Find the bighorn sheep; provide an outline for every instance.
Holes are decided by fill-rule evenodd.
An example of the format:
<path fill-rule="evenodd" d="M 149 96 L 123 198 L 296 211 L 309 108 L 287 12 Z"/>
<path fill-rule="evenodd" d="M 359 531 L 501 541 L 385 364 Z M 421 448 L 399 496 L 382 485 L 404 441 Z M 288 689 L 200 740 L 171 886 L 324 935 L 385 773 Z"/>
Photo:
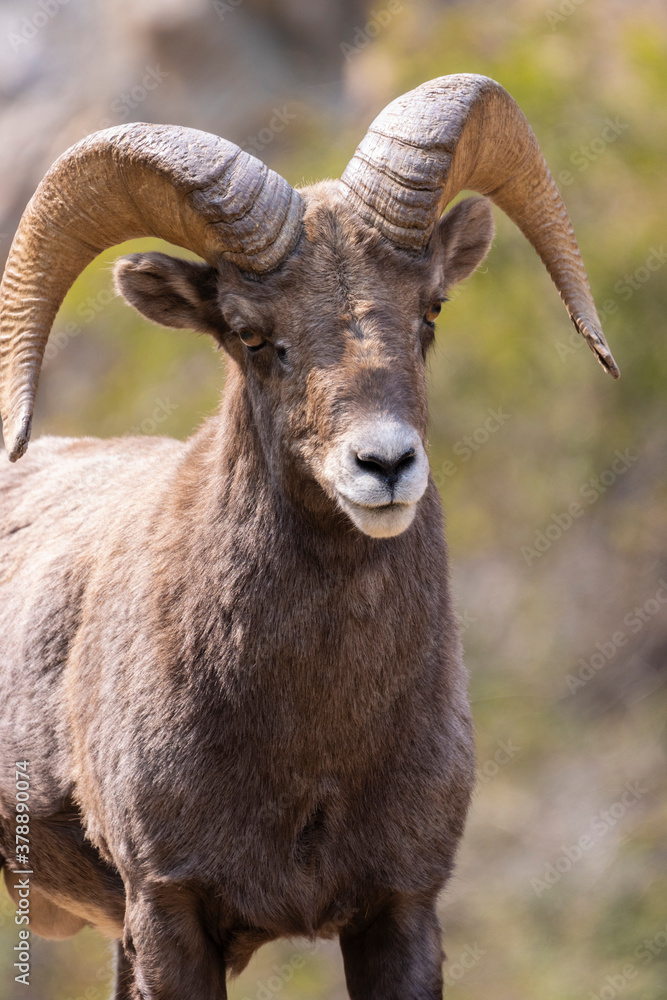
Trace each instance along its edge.
<path fill-rule="evenodd" d="M 473 739 L 457 625 L 449 593 L 440 499 L 428 472 L 425 359 L 445 292 L 483 260 L 493 236 L 489 200 L 471 197 L 439 216 L 462 188 L 486 195 L 517 223 L 543 260 L 576 326 L 611 375 L 619 373 L 605 342 L 568 215 L 525 117 L 500 84 L 466 73 L 432 80 L 391 103 L 374 122 L 342 176 L 298 191 L 254 158 L 215 136 L 175 126 L 128 124 L 96 133 L 69 149 L 49 170 L 22 217 L 0 288 L 0 406 L 8 455 L 13 462 L 26 451 L 40 365 L 52 322 L 68 288 L 95 254 L 131 238 L 153 234 L 197 253 L 205 264 L 149 252 L 125 257 L 116 266 L 116 285 L 132 306 L 157 323 L 209 332 L 229 356 L 222 409 L 189 439 L 41 440 L 20 466 L 6 466 L 0 476 L 0 760 L 0 848 L 9 890 L 18 901 L 15 872 L 30 864 L 30 930 L 61 938 L 90 923 L 118 942 L 116 998 L 215 1000 L 226 995 L 225 974 L 240 971 L 260 944 L 284 935 L 339 935 L 350 996 L 356 1000 L 433 1000 L 441 996 L 443 955 L 435 902 L 453 866 L 474 780 Z M 30 854 L 15 838 L 14 761 L 29 762 Z"/>

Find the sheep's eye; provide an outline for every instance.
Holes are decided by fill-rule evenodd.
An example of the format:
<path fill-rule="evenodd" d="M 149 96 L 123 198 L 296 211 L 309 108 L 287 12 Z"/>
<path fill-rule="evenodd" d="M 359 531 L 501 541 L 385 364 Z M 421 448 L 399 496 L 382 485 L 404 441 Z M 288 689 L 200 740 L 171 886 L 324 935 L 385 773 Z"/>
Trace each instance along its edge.
<path fill-rule="evenodd" d="M 442 305 L 440 302 L 435 302 L 428 309 L 424 316 L 424 320 L 428 325 L 433 326 L 441 311 Z"/>
<path fill-rule="evenodd" d="M 266 341 L 261 335 L 254 331 L 249 329 L 244 329 L 239 331 L 238 336 L 247 348 L 252 351 L 258 350 L 265 345 Z"/>

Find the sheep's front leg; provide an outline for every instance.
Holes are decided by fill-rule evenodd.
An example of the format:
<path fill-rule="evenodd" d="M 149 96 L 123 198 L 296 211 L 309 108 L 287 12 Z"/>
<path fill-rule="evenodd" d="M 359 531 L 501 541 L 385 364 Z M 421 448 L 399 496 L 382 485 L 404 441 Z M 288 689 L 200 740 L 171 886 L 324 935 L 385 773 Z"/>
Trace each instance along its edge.
<path fill-rule="evenodd" d="M 364 927 L 346 930 L 340 935 L 347 985 L 351 1000 L 441 1000 L 443 987 L 441 931 L 435 910 L 435 902 L 429 903 L 399 900 L 384 909 Z"/>
<path fill-rule="evenodd" d="M 124 943 L 124 950 L 128 957 L 134 983 L 128 996 L 135 1000 L 226 1000 L 225 963 L 222 952 L 209 937 L 198 916 L 199 909 L 196 899 L 189 899 L 188 891 L 175 888 L 168 892 L 161 892 L 159 900 L 135 899 L 128 905 Z M 129 969 L 121 963 L 121 972 L 128 977 Z M 121 991 L 119 1000 L 125 1000 L 125 995 Z"/>

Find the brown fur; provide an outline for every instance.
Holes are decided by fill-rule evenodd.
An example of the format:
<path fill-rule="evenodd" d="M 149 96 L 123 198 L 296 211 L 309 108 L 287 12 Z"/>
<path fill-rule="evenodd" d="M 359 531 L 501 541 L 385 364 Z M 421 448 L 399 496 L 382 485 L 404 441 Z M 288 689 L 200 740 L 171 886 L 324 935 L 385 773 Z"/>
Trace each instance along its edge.
<path fill-rule="evenodd" d="M 46 902 L 32 929 L 49 936 L 74 932 L 83 920 L 124 941 L 119 957 L 116 998 L 213 1000 L 225 996 L 225 974 L 240 971 L 260 944 L 283 935 L 339 935 L 352 1000 L 431 1000 L 442 995 L 441 940 L 434 904 L 453 866 L 474 779 L 473 742 L 457 625 L 450 601 L 439 495 L 431 480 L 411 526 L 393 539 L 365 536 L 337 507 L 320 474 L 327 449 L 345 429 L 381 412 L 406 420 L 426 439 L 425 355 L 433 333 L 422 319 L 429 305 L 482 260 L 492 236 L 488 203 L 474 198 L 449 212 L 421 257 L 397 250 L 347 210 L 334 182 L 303 191 L 308 205 L 302 242 L 283 268 L 263 280 L 153 254 L 121 261 L 117 280 L 126 297 L 158 322 L 207 330 L 225 347 L 230 365 L 221 411 L 186 442 L 133 438 L 106 441 L 42 439 L 17 466 L 2 466 L 0 482 L 0 759 L 30 761 L 33 887 Z M 0 791 L 0 852 L 13 867 L 13 770 L 5 766 Z M 271 342 L 251 354 L 236 334 L 249 327 Z"/>

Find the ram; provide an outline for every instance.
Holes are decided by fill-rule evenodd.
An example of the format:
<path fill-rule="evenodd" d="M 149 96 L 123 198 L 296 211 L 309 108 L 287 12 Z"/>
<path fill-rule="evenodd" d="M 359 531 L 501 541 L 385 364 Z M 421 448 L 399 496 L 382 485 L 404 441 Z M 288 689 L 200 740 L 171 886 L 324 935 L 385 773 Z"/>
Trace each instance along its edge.
<path fill-rule="evenodd" d="M 483 76 L 461 75 L 438 78 L 395 100 L 376 118 L 341 178 L 297 190 L 250 155 L 213 135 L 175 126 L 129 124 L 96 133 L 69 149 L 48 172 L 22 217 L 1 285 L 0 404 L 9 460 L 26 452 L 41 360 L 53 320 L 69 286 L 98 252 L 134 237 L 157 236 L 199 254 L 203 263 L 149 252 L 122 258 L 116 266 L 116 285 L 127 301 L 156 323 L 208 332 L 227 354 L 227 378 L 220 410 L 186 442 L 157 438 L 40 440 L 19 465 L 5 465 L 0 476 L 0 750 L 2 765 L 0 844 L 9 891 L 18 900 L 14 873 L 30 866 L 30 930 L 57 939 L 90 924 L 117 942 L 116 1000 L 212 1000 L 226 996 L 226 976 L 242 969 L 258 946 L 284 935 L 338 936 L 352 1000 L 433 1000 L 441 996 L 443 955 L 435 902 L 453 867 L 474 781 L 473 738 L 458 631 L 449 591 L 440 499 L 428 471 L 425 361 L 446 291 L 480 264 L 493 238 L 489 199 L 472 196 L 440 215 L 463 188 L 487 196 L 515 221 L 540 254 L 578 329 L 609 373 L 619 374 L 605 342 L 569 219 L 529 125 L 504 88 Z M 29 853 L 15 843 L 15 761 L 29 764 Z"/>

